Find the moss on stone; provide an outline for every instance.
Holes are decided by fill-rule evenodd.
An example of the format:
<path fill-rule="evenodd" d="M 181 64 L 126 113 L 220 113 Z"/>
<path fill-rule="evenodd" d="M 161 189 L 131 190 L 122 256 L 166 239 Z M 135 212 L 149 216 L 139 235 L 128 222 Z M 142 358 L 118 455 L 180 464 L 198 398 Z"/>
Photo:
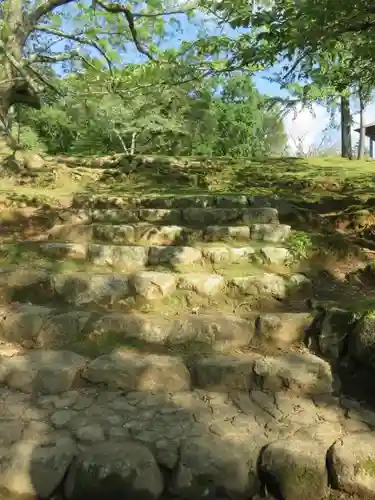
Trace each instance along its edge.
<path fill-rule="evenodd" d="M 375 460 L 374 458 L 372 459 L 370 458 L 361 464 L 361 470 L 363 471 L 370 476 L 375 478 Z"/>

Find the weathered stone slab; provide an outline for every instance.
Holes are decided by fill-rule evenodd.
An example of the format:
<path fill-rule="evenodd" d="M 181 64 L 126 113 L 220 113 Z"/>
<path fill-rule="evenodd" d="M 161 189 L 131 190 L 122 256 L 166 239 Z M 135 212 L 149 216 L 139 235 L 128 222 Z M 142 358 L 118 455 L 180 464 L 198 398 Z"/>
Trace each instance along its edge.
<path fill-rule="evenodd" d="M 51 284 L 55 293 L 63 298 L 66 302 L 77 305 L 83 305 L 93 303 L 99 303 L 104 306 L 107 303 L 112 303 L 116 301 L 129 296 L 130 292 L 128 277 L 124 275 L 115 275 L 79 273 L 72 273 L 70 274 L 56 274 L 51 276 Z"/>
<path fill-rule="evenodd" d="M 210 241 L 235 240 L 250 240 L 250 230 L 249 226 L 243 225 L 235 226 L 231 226 L 209 225 L 204 232 L 204 241 Z"/>
<path fill-rule="evenodd" d="M 299 500 L 302 498 L 308 500 L 321 500 L 327 497 L 328 493 L 328 480 L 326 468 L 326 449 L 313 441 L 304 441 L 292 439 L 290 440 L 281 440 L 270 444 L 266 447 L 261 456 L 261 468 L 266 480 L 272 486 L 277 485 L 277 490 L 282 496 L 282 498 L 290 500 Z"/>
<path fill-rule="evenodd" d="M 178 280 L 178 288 L 182 290 L 190 290 L 200 295 L 207 296 L 214 296 L 221 292 L 224 288 L 225 284 L 225 278 L 222 276 L 217 274 L 195 273 L 184 273 Z"/>
<path fill-rule="evenodd" d="M 279 224 L 269 224 L 265 223 L 263 224 L 253 224 L 250 228 L 250 236 L 252 240 L 267 241 L 265 242 L 279 243 L 284 242 L 289 236 L 291 231 L 291 227 L 287 225 Z"/>
<path fill-rule="evenodd" d="M 268 246 L 261 249 L 260 255 L 263 261 L 268 264 L 275 265 L 284 265 L 292 262 L 292 256 L 288 249 L 280 247 L 274 247 Z"/>
<path fill-rule="evenodd" d="M 228 247 L 221 247 L 214 247 L 204 248 L 202 251 L 204 258 L 214 263 L 234 263 L 251 262 L 254 258 L 255 254 L 255 250 L 251 247 L 242 247 L 238 248 Z"/>
<path fill-rule="evenodd" d="M 213 357 L 203 358 L 196 361 L 193 366 L 194 378 L 198 387 L 212 391 L 217 391 L 230 392 L 235 390 L 250 391 L 253 385 L 253 375 L 254 359 L 247 357 L 244 358 L 231 356 L 215 356 Z"/>
<path fill-rule="evenodd" d="M 203 259 L 201 250 L 197 248 L 186 246 L 153 246 L 149 248 L 148 261 L 150 265 L 159 265 L 161 264 L 174 266 L 183 265 L 190 265 L 202 262 Z"/>
<path fill-rule="evenodd" d="M 221 350 L 229 347 L 232 348 L 238 346 L 245 346 L 249 344 L 255 332 L 255 324 L 240 318 L 234 315 L 224 315 L 219 313 L 212 315 L 187 315 L 179 318 L 173 321 L 168 336 L 167 341 L 172 344 L 180 344 L 192 342 L 202 343 L 211 345 L 213 349 Z"/>
<path fill-rule="evenodd" d="M 180 498 L 186 499 L 199 498 L 215 498 L 219 490 L 224 496 L 238 500 L 245 498 L 250 498 L 260 491 L 260 483 L 256 473 L 256 467 L 259 451 L 264 442 L 260 436 L 252 436 L 247 446 L 242 444 L 211 435 L 188 439 L 182 443 L 179 463 L 176 474 L 172 483 L 171 492 Z"/>
<path fill-rule="evenodd" d="M 254 370 L 258 383 L 263 389 L 277 392 L 282 388 L 290 390 L 297 393 L 306 394 L 328 394 L 333 392 L 333 378 L 329 364 L 317 356 L 310 354 L 302 354 L 290 352 L 278 357 L 266 357 L 256 360 L 254 366 Z"/>
<path fill-rule="evenodd" d="M 309 313 L 265 313 L 258 316 L 257 327 L 257 333 L 259 336 L 260 340 L 281 347 L 289 346 L 304 340 L 306 331 L 311 325 L 313 321 L 313 316 Z"/>
<path fill-rule="evenodd" d="M 76 446 L 73 440 L 69 438 L 59 438 L 53 444 L 41 446 L 38 441 L 24 441 L 16 444 L 9 448 L 1 448 L 0 455 L 0 487 L 6 489 L 10 494 L 19 495 L 24 495 L 28 498 L 32 498 L 49 499 L 63 480 L 77 452 Z"/>
<path fill-rule="evenodd" d="M 112 388 L 130 391 L 149 391 L 176 392 L 190 389 L 190 375 L 184 363 L 177 357 L 162 355 L 142 355 L 126 350 L 117 349 L 108 355 L 101 356 L 97 358 L 89 364 L 82 374 L 82 377 L 93 383 L 103 383 Z"/>
<path fill-rule="evenodd" d="M 200 208 L 190 207 L 182 210 L 182 216 L 185 223 L 193 226 L 204 227 L 212 225 L 223 225 L 232 223 L 241 222 L 243 215 L 243 210 L 236 208 Z"/>
<path fill-rule="evenodd" d="M 147 447 L 139 443 L 129 441 L 118 444 L 113 442 L 96 444 L 77 456 L 69 470 L 64 489 L 65 497 L 69 500 L 79 500 L 83 498 L 115 500 L 123 498 L 158 500 L 163 492 L 164 486 L 163 477 L 155 459 Z"/>
<path fill-rule="evenodd" d="M 54 348 L 62 348 L 75 342 L 83 341 L 83 333 L 87 324 L 91 318 L 91 313 L 86 311 L 72 311 L 64 313 L 51 315 L 43 325 L 37 336 L 32 340 L 33 344 L 33 347 Z"/>
<path fill-rule="evenodd" d="M 332 309 L 327 311 L 324 317 L 320 330 L 318 338 L 318 343 L 322 354 L 329 360 L 336 361 L 340 358 L 348 336 L 353 329 L 354 321 L 354 314 L 348 311 L 337 309 Z"/>
<path fill-rule="evenodd" d="M 248 205 L 248 201 L 246 195 L 242 195 L 230 196 L 221 195 L 215 197 L 215 205 L 218 207 L 228 208 L 235 207 L 245 207 Z"/>
<path fill-rule="evenodd" d="M 175 291 L 177 282 L 177 276 L 172 273 L 166 273 L 150 271 L 144 271 L 138 273 L 130 278 L 130 284 L 132 292 L 135 295 L 143 298 L 147 300 L 153 300 L 165 297 L 169 295 Z"/>
<path fill-rule="evenodd" d="M 88 253 L 88 248 L 86 244 L 80 243 L 74 243 L 52 242 L 42 243 L 40 245 L 41 252 L 51 257 L 60 259 L 67 258 L 77 260 L 86 260 Z"/>
<path fill-rule="evenodd" d="M 90 246 L 89 253 L 89 259 L 92 264 L 100 266 L 106 266 L 126 272 L 130 272 L 136 270 L 144 268 L 147 264 L 148 258 L 148 248 L 141 246 L 127 246 L 105 245 L 94 244 Z"/>
<path fill-rule="evenodd" d="M 353 333 L 349 339 L 349 344 L 350 354 L 359 361 L 363 362 L 367 362 L 372 359 L 375 352 L 375 315 L 374 311 L 367 311 L 358 322 Z M 345 332 L 348 333 L 348 327 Z"/>
<path fill-rule="evenodd" d="M 1 381 L 7 384 L 10 388 L 32 393 L 57 394 L 67 391 L 72 387 L 77 377 L 86 365 L 87 361 L 85 358 L 75 353 L 67 351 L 61 351 L 35 350 L 27 353 L 7 358 L 0 358 L 0 377 Z"/>
<path fill-rule="evenodd" d="M 333 485 L 341 490 L 351 494 L 357 494 L 361 498 L 365 498 L 370 500 L 375 499 L 375 436 L 370 432 L 363 433 L 357 432 L 350 435 L 344 436 L 335 442 L 328 454 L 328 463 L 329 471 Z"/>
<path fill-rule="evenodd" d="M 138 214 L 139 220 L 149 223 L 154 223 L 159 222 L 157 223 L 172 224 L 180 224 L 182 220 L 181 210 L 175 209 L 139 209 Z"/>
<path fill-rule="evenodd" d="M 115 313 L 102 316 L 92 324 L 90 331 L 99 335 L 108 335 L 112 334 L 125 339 L 135 338 L 145 342 L 160 344 L 164 343 L 168 337 L 171 324 L 171 320 L 160 315 L 124 314 Z"/>
<path fill-rule="evenodd" d="M 95 224 L 92 226 L 93 230 L 93 239 L 101 241 L 114 243 L 119 244 L 132 244 L 135 240 L 135 231 L 134 226 L 125 224 L 119 225 L 113 225 Z"/>
<path fill-rule="evenodd" d="M 48 237 L 51 239 L 63 241 L 79 242 L 83 243 L 91 241 L 93 236 L 93 225 L 82 223 L 71 224 L 67 223 L 61 224 L 57 224 L 52 227 L 48 232 Z"/>
<path fill-rule="evenodd" d="M 250 275 L 242 277 L 238 277 L 228 280 L 228 284 L 234 292 L 238 294 L 257 297 L 262 296 L 267 296 L 279 299 L 285 298 L 287 294 L 287 285 L 284 277 L 273 273 L 260 273 L 258 274 Z"/>
<path fill-rule="evenodd" d="M 50 318 L 53 314 L 53 312 L 50 308 L 44 307 L 24 305 L 19 305 L 8 308 L 4 308 L 1 312 L 0 333 L 2 339 L 18 343 L 23 346 L 28 347 L 39 344 L 39 339 L 45 325 L 47 325 Z"/>
<path fill-rule="evenodd" d="M 147 243 L 157 245 L 179 244 L 191 238 L 198 240 L 202 238 L 202 231 L 198 229 L 193 229 L 182 226 L 152 225 L 141 226 L 134 226 L 136 240 Z"/>

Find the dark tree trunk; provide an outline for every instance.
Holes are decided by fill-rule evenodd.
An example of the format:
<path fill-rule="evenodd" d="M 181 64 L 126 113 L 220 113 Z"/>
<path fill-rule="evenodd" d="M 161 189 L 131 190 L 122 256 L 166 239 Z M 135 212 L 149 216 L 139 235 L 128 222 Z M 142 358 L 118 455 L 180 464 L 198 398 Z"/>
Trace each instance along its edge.
<path fill-rule="evenodd" d="M 352 159 L 352 154 L 351 131 L 351 120 L 350 105 L 349 98 L 342 96 L 341 99 L 341 157 L 346 158 Z"/>

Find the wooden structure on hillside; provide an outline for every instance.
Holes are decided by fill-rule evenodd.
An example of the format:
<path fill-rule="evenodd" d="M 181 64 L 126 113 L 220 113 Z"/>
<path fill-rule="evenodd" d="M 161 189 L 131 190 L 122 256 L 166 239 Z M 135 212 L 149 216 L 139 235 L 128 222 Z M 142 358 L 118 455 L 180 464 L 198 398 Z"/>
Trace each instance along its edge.
<path fill-rule="evenodd" d="M 375 131 L 375 122 L 372 122 L 364 127 L 365 129 L 365 136 L 369 138 L 369 154 L 370 158 L 374 159 L 374 151 Z M 360 133 L 360 128 L 358 128 L 354 130 L 357 132 Z"/>

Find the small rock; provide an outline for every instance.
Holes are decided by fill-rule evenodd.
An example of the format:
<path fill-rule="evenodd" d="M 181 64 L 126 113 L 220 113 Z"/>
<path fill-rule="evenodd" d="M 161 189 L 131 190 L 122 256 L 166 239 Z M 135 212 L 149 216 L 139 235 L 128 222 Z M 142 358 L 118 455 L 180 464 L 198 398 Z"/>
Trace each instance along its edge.
<path fill-rule="evenodd" d="M 260 467 L 267 485 L 272 489 L 272 487 L 286 500 L 321 500 L 327 497 L 328 493 L 328 480 L 326 468 L 326 452 L 325 448 L 312 441 L 303 441 L 292 439 L 294 440 L 282 440 L 269 444 L 262 453 Z"/>
<path fill-rule="evenodd" d="M 66 500 L 79 500 L 83 499 L 98 500 L 118 500 L 122 498 L 143 498 L 149 500 L 159 500 L 164 487 L 162 474 L 153 456 L 145 445 L 130 441 L 117 444 L 112 441 L 94 445 L 76 457 L 70 469 L 65 482 L 64 492 Z"/>
<path fill-rule="evenodd" d="M 372 432 L 362 433 L 356 433 L 341 437 L 328 452 L 328 466 L 329 472 L 333 486 L 341 490 L 351 494 L 357 494 L 360 498 L 369 499 L 375 499 L 375 437 Z"/>
<path fill-rule="evenodd" d="M 111 388 L 132 391 L 158 391 L 173 392 L 189 390 L 190 386 L 190 375 L 184 363 L 178 357 L 163 355 L 141 355 L 130 351 L 118 349 L 108 355 L 100 356 L 89 364 L 82 374 L 83 378 L 97 384 L 103 383 Z"/>

